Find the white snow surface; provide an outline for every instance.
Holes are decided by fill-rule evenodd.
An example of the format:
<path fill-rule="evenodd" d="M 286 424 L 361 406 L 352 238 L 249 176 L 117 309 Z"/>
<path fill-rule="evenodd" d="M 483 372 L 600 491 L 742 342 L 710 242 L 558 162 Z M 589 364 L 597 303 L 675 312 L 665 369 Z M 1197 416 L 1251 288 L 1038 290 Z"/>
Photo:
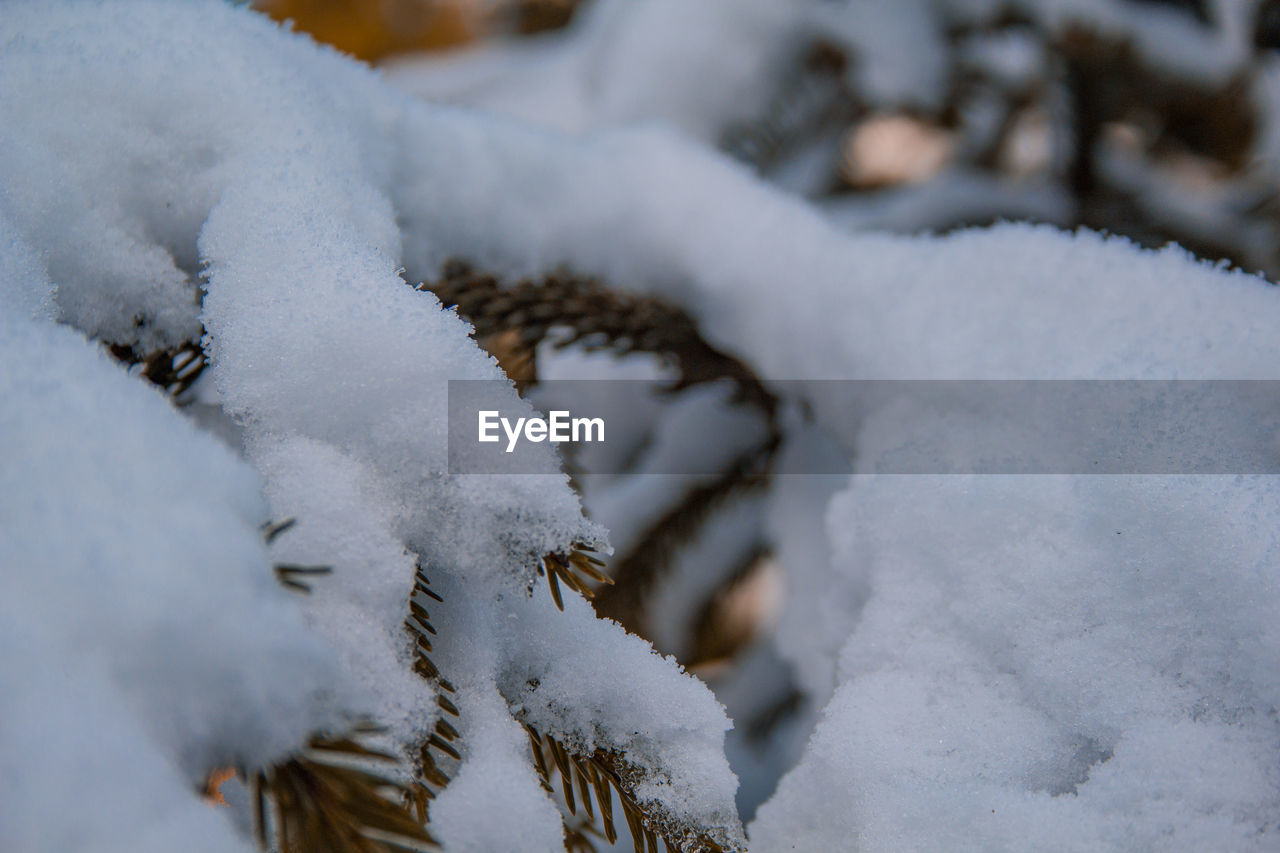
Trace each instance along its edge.
<path fill-rule="evenodd" d="M 250 12 L 214 2 L 10 3 L 0 23 L 0 209 L 13 224 L 4 251 L 6 309 L 18 316 L 48 313 L 49 283 L 21 267 L 40 257 L 56 285 L 56 318 L 88 336 L 145 350 L 193 339 L 204 326 L 214 401 L 240 425 L 248 467 L 185 423 L 156 392 L 136 386 L 97 355 L 45 359 L 45 380 L 17 356 L 8 363 L 7 423 L 20 434 L 6 445 L 6 489 L 14 500 L 29 481 L 55 497 L 21 503 L 10 519 L 32 538 L 7 540 L 5 566 L 32 563 L 29 571 L 5 576 L 11 607 L 53 606 L 56 580 L 84 591 L 63 604 L 88 633 L 123 668 L 138 719 L 110 719 L 123 736 L 145 730 L 155 761 L 139 745 L 137 792 L 144 803 L 185 802 L 204 815 L 190 790 L 206 771 L 227 763 L 259 766 L 348 715 L 366 714 L 387 725 L 407 751 L 436 716 L 432 686 L 411 677 L 404 623 L 415 557 L 478 601 L 476 618 L 460 622 L 453 643 L 485 645 L 486 611 L 508 596 L 530 607 L 552 608 L 545 590 L 528 591 L 539 556 L 580 542 L 605 548 L 604 530 L 586 521 L 553 453 L 543 448 L 543 475 L 456 478 L 446 475 L 446 380 L 502 377 L 495 363 L 469 339 L 467 326 L 403 280 L 404 214 L 415 206 L 476 204 L 472 191 L 451 199 L 431 191 L 448 170 L 477 174 L 487 160 L 482 151 L 451 164 L 421 156 L 452 121 L 382 86 L 373 73 Z M 547 633 L 551 647 L 514 638 L 473 676 L 547 731 L 584 748 L 625 748 L 638 769 L 641 797 L 736 844 L 741 838 L 722 741 L 729 722 L 705 688 L 575 600 L 566 616 L 551 610 L 525 628 Z M 273 545 L 272 560 L 332 565 L 302 608 L 275 584 L 257 526 L 288 513 L 299 521 Z M 488 743 L 484 716 L 460 772 L 468 779 L 503 761 L 530 780 L 527 754 Z M 93 431 L 113 407 L 164 423 L 179 435 L 150 448 L 144 432 Z M 60 787 L 25 789 L 23 801 L 40 797 L 46 811 L 17 809 L 6 823 L 26 850 Z M 229 561 L 258 580 L 187 595 L 202 602 L 196 617 L 178 593 Z M 5 335 L 13 349 L 78 346 L 74 334 L 45 323 Z M 95 548 L 120 548 L 120 601 L 98 599 Z M 5 739 L 23 739 L 22 721 L 59 694 L 36 683 L 14 696 L 23 705 Z M 466 827 L 470 799 L 460 795 L 436 805 L 443 824 Z M 47 760 L 63 772 L 69 757 L 35 744 L 21 753 L 23 766 Z M 550 834 L 517 832 L 505 849 L 546 851 Z M 40 520 L 57 498 L 78 510 L 65 529 Z M 130 556 L 156 527 L 173 553 Z M 121 501 L 111 490 L 121 475 L 153 467 L 167 477 L 139 475 Z M 428 231 L 412 239 L 443 254 L 466 253 Z M 25 459 L 23 440 L 40 441 L 48 471 Z M 54 377 L 84 377 L 65 387 L 79 407 L 61 406 Z M 191 779 L 179 796 L 160 772 L 167 765 Z M 52 561 L 61 569 L 29 589 L 27 575 Z M 44 659 L 52 666 L 74 643 L 50 641 Z M 152 583 L 159 564 L 183 568 L 170 583 Z M 526 694 L 528 678 L 540 679 L 545 712 Z M 72 830 L 89 834 L 102 815 L 90 814 Z M 201 826 L 173 811 L 174 832 Z M 484 125 L 499 148 L 511 131 Z M 529 783 L 530 809 L 546 797 Z M 79 494 L 80 479 L 99 485 Z"/>
<path fill-rule="evenodd" d="M 674 0 L 602 0 L 585 5 L 567 30 L 509 44 L 481 45 L 443 56 L 411 56 L 390 61 L 385 70 L 388 81 L 406 91 L 436 103 L 466 104 L 572 134 L 632 123 L 660 123 L 696 138 L 712 141 L 731 123 L 755 118 L 770 95 L 773 75 L 794 50 L 801 31 L 800 6 L 791 0 L 701 0 L 695 4 Z"/>
<path fill-rule="evenodd" d="M 499 273 L 547 272 L 560 264 L 683 303 L 717 344 L 750 360 L 766 378 L 1277 378 L 1280 292 L 1259 279 L 1195 263 L 1179 248 L 1145 253 L 1121 240 L 1017 224 L 935 238 L 852 237 L 703 148 L 658 130 L 614 131 L 576 138 L 398 96 L 369 72 L 249 13 L 212 2 L 10 2 L 0 18 L 0 360 L 5 653 L 0 679 L 0 837 L 6 850 L 41 849 L 49 822 L 67 839 L 58 849 L 234 848 L 238 841 L 187 792 L 211 765 L 275 757 L 342 711 L 381 714 L 404 735 L 435 717 L 429 686 L 405 679 L 399 610 L 418 557 L 446 601 L 432 612 L 442 638 L 436 662 L 458 685 L 463 754 L 457 788 L 432 811 L 451 849 L 551 849 L 555 815 L 502 708 L 580 749 L 621 748 L 641 769 L 640 797 L 740 842 L 723 742 L 729 722 L 706 688 L 571 595 L 562 614 L 531 581 L 536 556 L 605 535 L 586 521 L 551 452 L 542 475 L 452 479 L 445 475 L 445 380 L 501 377 L 458 319 L 405 284 L 459 255 Z M 1277 484 L 1275 478 L 886 477 L 861 473 L 826 508 L 825 543 L 813 544 L 814 513 L 772 511 L 786 554 L 810 560 L 782 620 L 807 689 L 830 701 L 805 755 L 752 825 L 752 850 L 1270 849 L 1280 828 Z M 247 466 L 49 315 L 87 336 L 147 348 L 189 340 L 204 326 L 217 402 L 243 426 Z M 893 448 L 876 421 L 813 399 L 819 425 L 861 467 Z M 329 562 L 336 571 L 302 608 L 274 585 L 268 559 Z M 823 613 L 810 643 L 798 629 L 826 574 L 849 611 Z M 94 779 L 108 795 L 66 820 L 63 779 Z M 502 771 L 511 820 L 492 821 L 480 781 Z M 277 511 L 299 516 L 269 559 L 257 526 Z M 353 672 L 395 673 L 375 695 Z M 822 488 L 791 490 L 805 508 L 823 502 Z"/>
<path fill-rule="evenodd" d="M 0 610 L 4 650 L 0 670 L 0 847 L 12 851 L 59 850 L 247 849 L 226 823 L 191 794 L 212 767 L 262 764 L 294 748 L 308 732 L 338 724 L 344 687 L 333 651 L 306 629 L 293 601 L 274 581 L 259 528 L 264 512 L 256 472 L 176 414 L 159 393 L 131 378 L 97 347 L 31 312 L 51 286 L 33 253 L 12 241 L 11 232 L 0 250 L 0 356 L 7 368 L 0 374 L 0 483 L 0 563 L 4 568 Z M 66 797 L 70 790 L 86 793 L 70 814 Z"/>
<path fill-rule="evenodd" d="M 389 527 L 388 497 L 381 491 L 382 485 L 368 468 L 326 444 L 302 437 L 253 441 L 249 455 L 264 476 L 273 517 L 297 519 L 295 526 L 281 533 L 271 549 L 273 559 L 280 563 L 329 568 L 331 575 L 301 578 L 312 589 L 302 603 L 312 627 L 339 650 L 347 680 L 362 696 L 377 697 L 377 723 L 388 730 L 391 748 L 402 749 L 405 760 L 411 763 L 417 734 L 430 730 L 438 715 L 434 686 L 413 672 L 409 637 L 403 627 L 408 597 L 405 579 L 414 575 L 414 559 Z"/>
<path fill-rule="evenodd" d="M 431 831 L 449 851 L 473 851 L 477 853 L 499 850 L 555 851 L 563 848 L 563 827 L 559 813 L 550 796 L 544 792 L 528 759 L 530 748 L 527 732 L 509 715 L 507 703 L 491 683 L 460 683 L 457 705 L 465 721 L 465 738 L 469 745 L 467 759 L 432 807 Z"/>
<path fill-rule="evenodd" d="M 845 549 L 832 557 L 833 585 L 850 608 L 815 622 L 813 589 L 822 590 L 821 561 L 794 576 L 800 591 L 783 617 L 784 652 L 797 654 L 806 683 L 821 697 L 835 685 L 835 698 L 806 758 L 752 826 L 753 849 L 843 849 L 856 836 L 863 849 L 1018 849 L 1039 844 L 1051 849 L 1265 847 L 1275 825 L 1279 786 L 1266 767 L 1275 765 L 1276 639 L 1228 616 L 1262 595 L 1275 607 L 1274 479 L 1220 481 L 1119 479 L 1068 488 L 1057 511 L 1036 515 L 1052 545 L 1030 549 L 989 517 L 996 507 L 1024 511 L 993 482 L 972 497 L 934 508 L 940 519 L 906 513 L 918 488 L 909 478 L 868 486 L 859 474 L 841 507 L 879 502 L 885 509 L 864 526 L 832 514 L 827 534 Z M 479 251 L 495 268 L 527 273 L 562 263 L 683 302 L 720 346 L 745 356 L 769 378 L 950 379 L 1276 379 L 1280 294 L 1261 279 L 1196 262 L 1179 247 L 1143 252 L 1122 239 L 1015 224 L 930 239 L 839 235 L 807 205 L 785 198 L 717 158 L 658 131 L 617 132 L 584 142 L 561 183 L 549 178 L 554 143 L 533 133 L 504 159 L 514 173 L 536 173 L 536 186 L 511 180 L 496 213 L 505 223 Z M 975 614 L 1023 608 L 1030 623 L 1074 611 L 1084 590 L 1117 602 L 1107 631 L 1080 644 L 1079 656 L 1054 655 L 1055 635 L 1007 633 L 970 653 L 949 618 L 952 596 L 885 598 L 879 539 L 848 541 L 867 528 L 929 551 L 913 568 L 934 585 L 951 576 Z M 938 645 L 970 659 L 924 658 L 913 673 L 919 691 L 886 694 L 876 707 L 882 727 L 909 719 L 925 734 L 927 713 L 939 714 L 970 735 L 964 754 L 901 731 L 889 745 L 883 732 L 836 752 L 831 739 L 852 739 L 874 719 L 843 711 L 849 696 L 860 696 L 867 670 L 836 667 L 835 652 L 865 636 L 871 658 L 920 634 L 939 634 Z M 1181 638 L 1199 655 L 1195 639 L 1257 649 L 1247 691 L 1203 680 L 1190 699 L 1233 706 L 1220 723 L 1191 711 L 1165 682 L 1181 678 L 1157 652 Z M 1123 506 L 1141 559 L 1182 580 L 1164 623 L 1144 610 L 1144 591 L 1126 583 L 1107 557 L 1091 558 L 1102 530 L 1073 519 L 1102 517 Z M 1045 679 L 1060 698 L 1086 682 L 1111 685 L 1092 694 L 1111 736 L 1082 718 L 1047 720 L 1011 686 L 972 703 L 945 687 L 958 677 L 979 683 L 1011 666 L 1010 684 Z M 814 397 L 819 422 L 854 458 L 890 451 L 879 432 L 861 440 L 865 415 Z M 1262 754 L 1228 787 L 1210 765 L 1197 777 L 1197 762 L 1153 764 L 1159 745 L 1176 750 L 1193 741 L 1201 753 L 1213 742 L 1234 762 L 1248 743 Z M 1254 585 L 1240 581 L 1226 596 L 1240 606 L 1204 611 L 1215 581 L 1179 555 L 1218 553 Z M 1206 513 L 1196 550 L 1155 547 L 1172 530 L 1199 530 L 1169 510 L 1185 503 Z M 1229 537 L 1214 530 L 1242 495 L 1255 495 L 1260 509 L 1240 518 Z M 1105 672 L 1112 661 L 1133 658 L 1151 682 L 1124 682 Z M 503 239 L 539 210 L 555 212 L 537 219 L 537 243 Z M 1001 803 L 1037 799 L 1036 823 Z M 1052 663 L 1006 657 L 1029 642 Z M 933 805 L 936 821 L 900 806 L 913 798 Z M 1015 586 L 1008 600 L 986 593 L 992 577 Z M 445 224 L 459 235 L 478 231 L 454 216 Z M 964 481 L 927 481 L 942 496 Z M 1023 489 L 1049 488 L 1052 479 L 1030 478 Z M 991 813 L 998 817 L 980 825 L 959 816 Z M 1076 807 L 1081 797 L 1108 801 L 1106 806 Z M 922 775 L 938 781 L 933 789 L 909 781 Z M 958 697 L 928 710 L 931 696 Z M 1032 578 L 1053 578 L 1040 595 Z M 888 622 L 865 626 L 882 609 Z M 922 423 L 920 440 L 939 425 Z"/>
<path fill-rule="evenodd" d="M 1280 596 L 1276 575 L 1280 491 L 1273 477 L 865 477 L 834 501 L 827 516 L 839 570 L 870 585 L 868 600 L 838 658 L 839 685 L 803 758 L 750 827 L 754 850 L 823 849 L 840 839 L 857 850 L 1270 850 L 1278 827 L 1277 632 L 1274 615 Z"/>

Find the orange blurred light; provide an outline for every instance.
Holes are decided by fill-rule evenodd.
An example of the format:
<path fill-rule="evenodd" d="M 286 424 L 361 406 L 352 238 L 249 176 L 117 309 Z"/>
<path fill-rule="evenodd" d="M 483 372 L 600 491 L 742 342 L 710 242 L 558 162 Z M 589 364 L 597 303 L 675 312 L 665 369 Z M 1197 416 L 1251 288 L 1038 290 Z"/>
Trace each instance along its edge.
<path fill-rule="evenodd" d="M 293 20 L 295 28 L 358 58 L 371 62 L 399 53 L 455 47 L 473 41 L 483 29 L 482 4 L 471 0 L 258 0 L 253 6 L 278 21 Z"/>

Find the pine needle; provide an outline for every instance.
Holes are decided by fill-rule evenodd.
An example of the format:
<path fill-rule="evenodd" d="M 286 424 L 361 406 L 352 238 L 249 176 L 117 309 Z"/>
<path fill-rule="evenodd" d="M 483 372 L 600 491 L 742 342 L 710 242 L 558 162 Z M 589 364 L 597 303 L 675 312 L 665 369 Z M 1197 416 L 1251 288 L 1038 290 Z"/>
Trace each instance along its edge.
<path fill-rule="evenodd" d="M 265 542 L 269 545 L 273 543 L 279 536 L 293 527 L 296 523 L 296 518 L 291 517 L 278 522 L 271 522 L 269 521 L 262 526 L 262 531 Z"/>
<path fill-rule="evenodd" d="M 165 390 L 176 401 L 182 404 L 181 396 L 191 388 L 206 368 L 207 362 L 200 340 L 185 342 L 175 347 L 161 349 L 147 353 L 128 345 L 108 344 L 108 350 L 118 360 L 127 365 L 142 365 L 141 375 L 151 383 Z"/>
<path fill-rule="evenodd" d="M 620 356 L 639 351 L 656 354 L 676 367 L 679 377 L 670 390 L 674 391 L 717 380 L 729 380 L 735 385 L 738 398 L 773 415 L 778 402 L 744 362 L 710 345 L 701 335 L 693 318 L 681 309 L 655 297 L 636 295 L 605 287 L 600 281 L 561 272 L 536 280 L 528 279 L 506 284 L 495 277 L 475 271 L 467 264 L 456 260 L 447 264 L 441 281 L 420 284 L 417 289 L 434 293 L 445 307 L 452 307 L 475 328 L 475 337 L 509 369 L 508 375 L 524 384 L 536 381 L 536 348 L 546 340 L 558 348 L 579 345 L 590 351 L 609 350 Z"/>
<path fill-rule="evenodd" d="M 712 833 L 702 828 L 690 826 L 655 809 L 646 809 L 635 799 L 633 778 L 637 775 L 621 755 L 600 749 L 589 755 L 575 754 L 554 736 L 541 733 L 526 723 L 534 765 L 545 789 L 552 793 L 552 771 L 560 777 L 564 801 L 570 815 L 577 815 L 573 779 L 578 780 L 577 792 L 583 804 L 583 818 L 573 824 L 565 821 L 565 848 L 571 853 L 596 850 L 586 834 L 602 838 L 612 846 L 618 839 L 613 807 L 613 795 L 615 791 L 632 838 L 635 853 L 658 853 L 658 839 L 669 853 L 742 853 L 725 847 L 714 840 Z"/>
<path fill-rule="evenodd" d="M 546 576 L 552 597 L 558 608 L 563 611 L 564 605 L 560 587 L 561 582 L 588 600 L 595 598 L 595 589 L 589 584 L 593 582 L 611 585 L 615 582 L 606 574 L 600 570 L 606 563 L 592 555 L 596 552 L 590 546 L 577 542 L 568 555 L 552 553 L 543 557 L 538 566 L 538 573 Z"/>
<path fill-rule="evenodd" d="M 407 850 L 436 850 L 438 845 L 422 823 L 401 805 L 412 798 L 411 790 L 388 774 L 397 762 L 390 756 L 361 744 L 355 732 L 337 736 L 314 736 L 303 751 L 252 776 L 254 834 L 263 849 L 273 846 L 277 853 L 389 853 Z"/>
<path fill-rule="evenodd" d="M 431 622 L 427 606 L 429 602 L 443 602 L 442 598 L 432 590 L 420 561 L 415 563 L 414 584 L 408 600 L 409 613 L 403 624 L 414 643 L 414 670 L 421 676 L 435 683 L 441 692 L 437 697 L 437 704 L 445 713 L 457 719 L 459 715 L 458 707 L 444 693 L 455 693 L 455 687 L 442 676 L 430 656 L 433 649 L 432 638 L 438 634 Z M 432 732 L 418 745 L 416 770 L 419 781 L 410 787 L 404 802 L 427 821 L 428 803 L 450 782 L 450 777 L 440 766 L 441 761 L 448 763 L 461 761 L 461 755 L 455 745 L 460 737 L 458 730 L 446 719 L 438 719 Z"/>
<path fill-rule="evenodd" d="M 676 368 L 678 379 L 666 390 L 674 392 L 712 381 L 728 381 L 735 388 L 734 402 L 755 408 L 769 425 L 765 441 L 741 454 L 716 481 L 694 488 L 637 538 L 635 547 L 614 564 L 617 585 L 599 569 L 603 564 L 580 545 L 568 554 L 546 554 L 538 568 L 557 607 L 564 610 L 564 586 L 594 601 L 598 615 L 616 620 L 631 632 L 645 635 L 645 607 L 655 586 L 679 552 L 723 506 L 768 484 L 770 467 L 781 441 L 777 424 L 778 400 L 746 364 L 706 342 L 693 318 L 681 309 L 654 297 L 637 295 L 609 288 L 599 281 L 564 272 L 508 283 L 477 271 L 462 261 L 451 261 L 438 281 L 417 286 L 433 293 L 475 327 L 475 337 L 495 355 L 521 389 L 537 381 L 534 355 L 540 343 L 610 351 L 619 356 L 639 351 L 655 354 Z M 806 60 L 808 80 L 838 81 L 841 59 L 830 46 L 818 46 Z M 596 595 L 598 583 L 613 586 Z"/>
<path fill-rule="evenodd" d="M 302 565 L 287 563 L 273 564 L 273 570 L 278 581 L 284 586 L 290 590 L 306 594 L 312 592 L 309 584 L 301 580 L 302 577 L 311 577 L 327 575 L 332 573 L 332 567 L 328 566 L 308 565 Z"/>

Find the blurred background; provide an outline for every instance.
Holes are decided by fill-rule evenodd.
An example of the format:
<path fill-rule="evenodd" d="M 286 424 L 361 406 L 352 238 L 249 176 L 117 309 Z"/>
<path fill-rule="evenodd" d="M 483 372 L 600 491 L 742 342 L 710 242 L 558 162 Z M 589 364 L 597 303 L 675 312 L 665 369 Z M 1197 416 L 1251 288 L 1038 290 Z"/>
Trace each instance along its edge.
<path fill-rule="evenodd" d="M 656 124 L 720 150 L 780 190 L 808 199 L 840 229 L 916 234 L 1020 220 L 1107 231 L 1152 247 L 1178 243 L 1205 260 L 1280 277 L 1280 0 L 256 0 L 259 10 L 379 67 L 389 82 L 425 100 L 491 111 L 573 135 Z M 629 474 L 593 476 L 591 457 L 566 459 L 589 513 L 612 529 L 614 586 L 598 590 L 596 610 L 647 638 L 707 681 L 735 721 L 728 752 L 742 783 L 738 805 L 747 820 L 797 757 L 833 687 L 830 664 L 864 590 L 828 586 L 822 508 L 847 479 L 773 477 L 786 454 L 808 455 L 811 469 L 835 470 L 842 453 L 784 410 L 746 365 L 702 340 L 695 321 L 672 306 L 629 293 L 626 282 L 579 281 L 571 272 L 539 281 L 501 282 L 461 260 L 425 286 L 473 322 L 477 338 L 538 404 L 539 382 L 559 378 L 659 379 L 670 391 L 655 400 L 620 399 L 631 434 L 612 443 Z M 700 477 L 645 477 L 646 470 L 674 470 L 679 452 L 720 461 L 719 473 Z"/>
<path fill-rule="evenodd" d="M 1280 0 L 702 0 L 696 3 L 667 0 L 255 0 L 262 11 L 385 70 L 392 81 L 428 99 L 483 107 L 574 133 L 639 122 L 663 123 L 716 146 L 786 190 L 812 198 L 845 227 L 914 233 L 1020 219 L 1106 230 L 1154 247 L 1174 241 L 1202 256 L 1277 277 L 1280 210 L 1276 197 L 1277 110 L 1280 105 Z"/>

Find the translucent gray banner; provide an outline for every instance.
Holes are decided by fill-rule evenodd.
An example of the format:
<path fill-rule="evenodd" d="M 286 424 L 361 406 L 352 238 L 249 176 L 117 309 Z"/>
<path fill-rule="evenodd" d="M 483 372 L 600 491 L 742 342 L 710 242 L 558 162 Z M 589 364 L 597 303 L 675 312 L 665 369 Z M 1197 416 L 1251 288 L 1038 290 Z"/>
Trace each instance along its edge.
<path fill-rule="evenodd" d="M 756 453 L 778 475 L 828 475 L 845 473 L 850 460 L 855 473 L 906 474 L 1280 474 L 1280 380 L 838 380 L 770 382 L 767 387 L 782 403 L 774 412 L 736 397 L 727 383 L 670 393 L 664 383 L 632 380 L 560 380 L 540 383 L 527 395 L 535 410 L 495 402 L 510 397 L 502 382 L 452 381 L 449 387 L 449 469 L 454 474 L 545 473 L 545 444 L 555 444 L 574 471 L 590 474 L 711 475 Z M 850 459 L 834 470 L 826 454 L 773 454 L 782 421 L 793 423 L 811 414 L 847 450 Z"/>

